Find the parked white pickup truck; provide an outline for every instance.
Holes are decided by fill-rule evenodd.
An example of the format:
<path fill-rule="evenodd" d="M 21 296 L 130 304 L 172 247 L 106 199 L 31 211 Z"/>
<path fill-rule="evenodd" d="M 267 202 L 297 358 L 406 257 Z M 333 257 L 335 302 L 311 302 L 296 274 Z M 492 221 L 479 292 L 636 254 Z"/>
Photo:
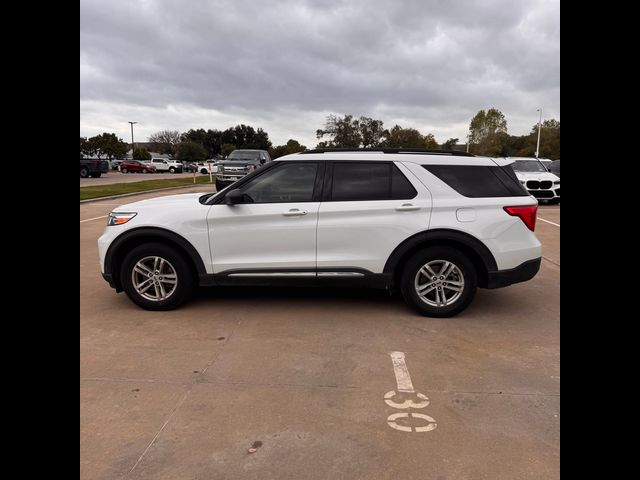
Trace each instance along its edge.
<path fill-rule="evenodd" d="M 148 163 L 156 167 L 156 172 L 182 173 L 183 169 L 183 164 L 180 162 L 174 160 L 162 158 L 153 158 L 149 160 L 144 160 L 143 163 Z"/>

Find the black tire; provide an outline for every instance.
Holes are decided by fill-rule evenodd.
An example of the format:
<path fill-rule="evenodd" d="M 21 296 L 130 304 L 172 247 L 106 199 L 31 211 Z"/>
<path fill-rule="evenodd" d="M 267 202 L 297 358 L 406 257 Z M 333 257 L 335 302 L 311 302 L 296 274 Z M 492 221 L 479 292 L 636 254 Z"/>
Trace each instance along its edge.
<path fill-rule="evenodd" d="M 123 288 L 128 297 L 137 305 L 147 310 L 162 311 L 175 309 L 187 300 L 194 290 L 195 284 L 195 273 L 190 263 L 185 256 L 173 248 L 161 243 L 146 243 L 135 248 L 128 253 L 121 265 L 120 276 Z M 135 266 L 140 260 L 151 256 L 157 256 L 167 261 L 172 266 L 176 273 L 177 281 L 175 288 L 165 300 L 149 300 L 137 292 L 133 284 L 132 274 Z"/>
<path fill-rule="evenodd" d="M 170 167 L 169 170 L 169 172 L 173 174 L 174 172 L 175 174 L 176 170 L 174 167 Z"/>
<path fill-rule="evenodd" d="M 145 168 L 144 168 L 141 170 L 143 171 L 141 172 L 146 174 L 147 173 L 147 169 Z"/>
<path fill-rule="evenodd" d="M 128 169 L 125 167 L 126 168 L 121 168 L 121 173 L 125 174 L 128 173 Z"/>
<path fill-rule="evenodd" d="M 91 177 L 94 178 L 100 178 L 102 173 L 103 172 L 95 172 L 91 174 Z"/>
<path fill-rule="evenodd" d="M 82 178 L 86 178 L 88 177 L 90 173 L 88 168 L 86 166 L 82 166 L 81 168 L 80 166 L 80 177 Z"/>
<path fill-rule="evenodd" d="M 210 172 L 206 171 L 208 170 L 204 168 L 199 171 L 203 174 L 207 174 Z"/>
<path fill-rule="evenodd" d="M 458 250 L 450 247 L 440 246 L 433 246 L 420 251 L 412 256 L 404 265 L 401 276 L 400 285 L 401 292 L 406 302 L 422 315 L 430 317 L 443 318 L 454 316 L 466 309 L 473 299 L 477 289 L 477 273 L 475 267 L 468 257 Z M 416 278 L 422 267 L 431 262 L 435 262 L 433 270 L 436 275 L 436 281 L 441 281 L 437 274 L 441 272 L 435 270 L 435 265 L 438 265 L 438 261 L 446 261 L 454 265 L 462 276 L 462 290 L 457 298 L 451 304 L 442 306 L 431 305 L 426 301 L 435 301 L 436 290 L 426 295 L 427 300 L 424 300 L 418 293 L 415 286 Z M 454 298 L 457 294 L 445 286 L 441 286 L 441 292 L 446 292 L 445 295 L 450 294 L 449 298 Z M 460 280 L 454 271 L 451 276 L 444 279 L 445 283 L 448 278 L 450 282 Z M 425 279 L 422 273 L 419 279 Z M 432 282 L 432 278 L 426 281 Z"/>

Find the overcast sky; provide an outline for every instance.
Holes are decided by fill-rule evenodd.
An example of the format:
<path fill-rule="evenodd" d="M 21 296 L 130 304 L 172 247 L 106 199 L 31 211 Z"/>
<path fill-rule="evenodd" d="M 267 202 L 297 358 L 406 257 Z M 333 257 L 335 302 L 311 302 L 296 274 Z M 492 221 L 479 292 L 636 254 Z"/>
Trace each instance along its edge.
<path fill-rule="evenodd" d="M 80 97 L 80 136 L 90 136 L 107 131 L 130 141 L 130 121 L 135 121 L 135 141 L 146 141 L 150 133 L 165 129 L 185 131 L 191 128 L 224 129 L 242 123 L 265 129 L 275 146 L 293 138 L 310 147 L 316 146 L 315 130 L 322 127 L 327 114 L 367 116 L 382 120 L 387 129 L 396 124 L 434 134 L 439 143 L 456 136 L 464 143 L 471 117 L 480 109 L 499 108 L 507 118 L 509 134 L 527 134 L 538 119 L 537 107 L 543 106 L 543 118 L 559 118 L 559 0 L 251 0 L 81 0 Z"/>

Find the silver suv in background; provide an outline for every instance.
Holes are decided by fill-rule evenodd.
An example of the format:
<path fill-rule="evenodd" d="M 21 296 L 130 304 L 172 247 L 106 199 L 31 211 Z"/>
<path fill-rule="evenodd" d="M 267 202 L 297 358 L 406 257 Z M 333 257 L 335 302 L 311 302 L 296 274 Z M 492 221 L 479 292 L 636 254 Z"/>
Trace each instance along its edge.
<path fill-rule="evenodd" d="M 233 151 L 227 158 L 218 162 L 217 166 L 218 168 L 216 176 L 216 189 L 219 191 L 264 165 L 272 161 L 270 155 L 266 150 L 246 149 L 239 149 Z"/>

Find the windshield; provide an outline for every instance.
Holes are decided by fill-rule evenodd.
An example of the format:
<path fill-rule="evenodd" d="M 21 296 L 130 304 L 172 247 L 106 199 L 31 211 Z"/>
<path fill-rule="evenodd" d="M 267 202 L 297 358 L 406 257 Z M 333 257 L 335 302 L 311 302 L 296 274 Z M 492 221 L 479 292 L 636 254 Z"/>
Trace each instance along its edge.
<path fill-rule="evenodd" d="M 520 172 L 545 172 L 547 171 L 543 165 L 539 161 L 535 160 L 516 160 L 513 165 L 513 170 Z"/>
<path fill-rule="evenodd" d="M 234 151 L 228 156 L 227 160 L 231 161 L 248 160 L 255 160 L 259 159 L 260 152 L 256 152 L 236 150 Z"/>

